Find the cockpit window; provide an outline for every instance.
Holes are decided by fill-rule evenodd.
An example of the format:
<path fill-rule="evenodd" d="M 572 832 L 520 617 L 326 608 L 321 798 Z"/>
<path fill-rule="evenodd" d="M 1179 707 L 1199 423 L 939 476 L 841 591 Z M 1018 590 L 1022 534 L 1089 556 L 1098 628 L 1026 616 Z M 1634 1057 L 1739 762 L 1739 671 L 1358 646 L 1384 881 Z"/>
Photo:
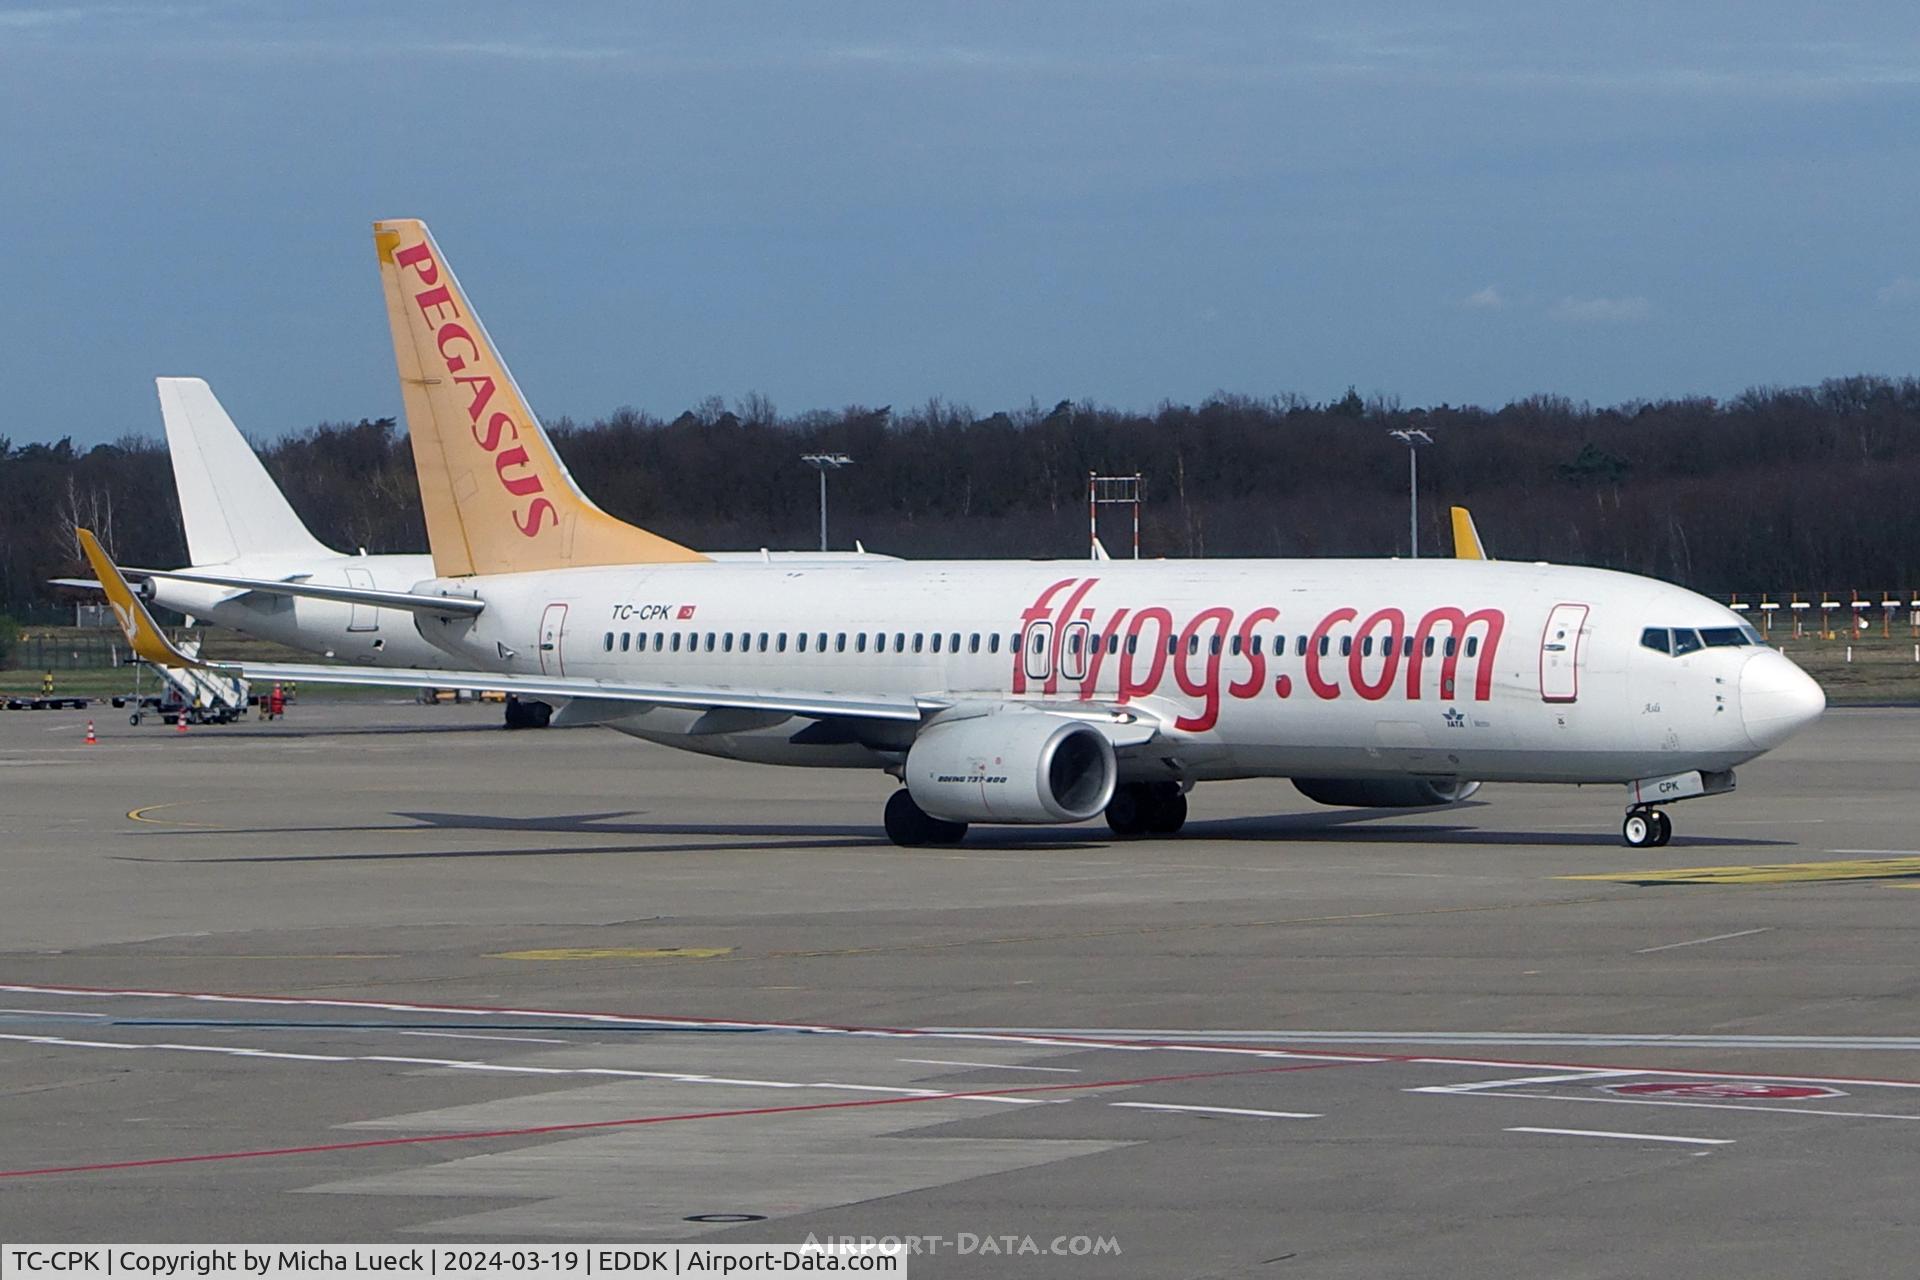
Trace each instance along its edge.
<path fill-rule="evenodd" d="M 1706 647 L 1731 647 L 1766 646 L 1766 641 L 1758 630 L 1744 623 L 1734 626 L 1711 628 L 1647 628 L 1643 630 L 1640 643 L 1645 648 L 1675 656 L 1682 656 Z"/>

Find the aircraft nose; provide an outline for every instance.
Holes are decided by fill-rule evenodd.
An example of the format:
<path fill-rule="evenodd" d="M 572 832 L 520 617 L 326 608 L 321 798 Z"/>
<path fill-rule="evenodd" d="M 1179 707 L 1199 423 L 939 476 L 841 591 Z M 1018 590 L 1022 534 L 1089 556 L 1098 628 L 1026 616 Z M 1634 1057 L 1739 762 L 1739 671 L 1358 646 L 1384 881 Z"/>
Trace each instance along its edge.
<path fill-rule="evenodd" d="M 1769 649 L 1753 655 L 1742 668 L 1739 681 L 1741 715 L 1748 738 L 1759 748 L 1771 749 L 1817 718 L 1826 707 L 1825 695 L 1819 685 L 1787 657 Z"/>

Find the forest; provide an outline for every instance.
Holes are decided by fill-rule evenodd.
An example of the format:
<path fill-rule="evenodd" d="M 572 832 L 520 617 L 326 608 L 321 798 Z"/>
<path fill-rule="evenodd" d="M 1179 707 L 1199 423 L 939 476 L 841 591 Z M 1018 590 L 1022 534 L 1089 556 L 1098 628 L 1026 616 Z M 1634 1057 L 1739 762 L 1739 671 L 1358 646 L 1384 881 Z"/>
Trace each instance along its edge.
<path fill-rule="evenodd" d="M 1807 387 L 1755 388 L 1729 400 L 1694 397 L 1597 407 L 1542 395 L 1498 407 L 1404 407 L 1390 398 L 1221 395 L 1136 413 L 1072 400 L 983 415 L 936 399 L 911 409 L 855 407 L 782 416 L 765 396 L 707 401 L 667 421 L 623 408 L 595 421 L 548 424 L 559 450 L 586 494 L 614 514 L 701 549 L 808 548 L 817 542 L 817 477 L 801 454 L 840 451 L 855 461 L 830 477 L 832 543 L 911 557 L 1085 557 L 1087 473 L 1143 473 L 1143 554 L 1152 557 L 1388 556 L 1407 552 L 1407 448 L 1389 432 L 1421 428 L 1435 441 L 1419 455 L 1422 553 L 1445 552 L 1448 504 L 1469 505 L 1494 556 L 1607 566 L 1662 577 L 1705 592 L 1900 590 L 1920 585 L 1920 380 L 1854 376 Z M 163 441 L 132 437 L 91 448 L 0 439 L 0 612 L 51 619 L 60 599 L 45 580 L 78 572 L 71 529 L 93 526 L 125 564 L 175 566 L 187 557 Z M 417 551 L 426 547 L 407 438 L 390 418 L 327 423 L 255 446 L 294 506 L 321 539 L 340 550 Z M 1117 556 L 1129 543 L 1124 511 L 1112 511 L 1102 535 Z"/>

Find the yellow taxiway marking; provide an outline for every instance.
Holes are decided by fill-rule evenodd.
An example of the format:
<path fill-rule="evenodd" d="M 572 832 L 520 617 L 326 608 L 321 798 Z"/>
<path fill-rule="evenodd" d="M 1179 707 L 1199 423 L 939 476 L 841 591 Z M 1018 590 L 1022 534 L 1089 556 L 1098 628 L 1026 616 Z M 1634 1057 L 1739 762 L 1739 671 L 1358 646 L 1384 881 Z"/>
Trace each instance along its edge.
<path fill-rule="evenodd" d="M 127 818 L 133 821 L 150 824 L 206 828 L 210 825 L 148 816 L 155 811 L 175 807 L 188 802 L 182 801 L 160 803 L 143 806 L 128 811 Z"/>
<path fill-rule="evenodd" d="M 1558 879 L 1581 881 L 1601 881 L 1640 885 L 1681 884 L 1760 884 L 1920 878 L 1920 856 L 1751 865 L 1661 869 L 1566 876 Z"/>
<path fill-rule="evenodd" d="M 735 950 L 731 947 L 685 947 L 681 948 L 562 948 L 490 953 L 490 958 L 541 961 L 564 960 L 644 959 L 708 959 L 728 955 Z"/>

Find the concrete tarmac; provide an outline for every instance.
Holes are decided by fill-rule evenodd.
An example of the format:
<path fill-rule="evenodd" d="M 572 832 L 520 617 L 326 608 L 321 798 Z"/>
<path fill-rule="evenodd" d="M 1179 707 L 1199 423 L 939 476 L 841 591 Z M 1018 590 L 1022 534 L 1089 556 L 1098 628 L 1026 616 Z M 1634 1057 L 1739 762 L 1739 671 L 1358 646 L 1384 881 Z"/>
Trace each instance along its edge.
<path fill-rule="evenodd" d="M 1635 852 L 1618 844 L 1619 790 L 1493 786 L 1456 809 L 1391 813 L 1318 809 L 1278 781 L 1202 786 L 1181 838 L 1116 842 L 1100 827 L 979 830 L 958 849 L 899 851 L 878 831 L 888 778 L 718 763 L 594 730 L 499 731 L 497 708 L 354 702 L 297 706 L 288 721 L 174 732 L 98 713 L 99 745 L 84 745 L 84 713 L 0 713 L 0 1240 L 444 1241 L 913 1239 L 915 1276 L 1852 1275 L 1899 1274 L 1920 1250 L 1909 1180 L 1920 1145 L 1920 972 L 1911 920 L 1920 906 L 1920 712 L 1844 709 L 1741 773 L 1737 794 L 1674 806 L 1673 844 Z"/>

